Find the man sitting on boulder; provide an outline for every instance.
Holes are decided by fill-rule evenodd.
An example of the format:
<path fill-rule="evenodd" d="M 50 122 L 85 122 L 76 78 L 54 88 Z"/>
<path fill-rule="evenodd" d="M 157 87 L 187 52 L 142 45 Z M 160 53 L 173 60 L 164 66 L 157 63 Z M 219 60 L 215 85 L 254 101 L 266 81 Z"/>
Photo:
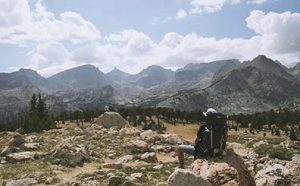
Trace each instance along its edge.
<path fill-rule="evenodd" d="M 217 153 L 218 153 L 222 154 L 222 150 L 226 149 L 225 148 L 226 138 L 227 127 L 226 122 L 226 118 L 223 114 L 219 113 L 214 109 L 210 108 L 206 111 L 208 112 L 203 112 L 204 116 L 206 117 L 205 122 L 203 125 L 201 125 L 198 131 L 197 136 L 195 142 L 195 146 L 189 145 L 180 145 L 177 147 L 177 151 L 178 159 L 180 164 L 179 168 L 184 168 L 184 153 L 192 155 L 194 155 L 194 159 L 196 159 L 200 156 L 213 156 Z"/>

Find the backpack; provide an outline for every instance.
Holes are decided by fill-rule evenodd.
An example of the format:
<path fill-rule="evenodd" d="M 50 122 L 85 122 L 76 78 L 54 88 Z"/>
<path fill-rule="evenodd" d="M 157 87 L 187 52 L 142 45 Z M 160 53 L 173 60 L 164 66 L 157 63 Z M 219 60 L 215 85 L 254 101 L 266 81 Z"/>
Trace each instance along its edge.
<path fill-rule="evenodd" d="M 227 123 L 226 116 L 220 113 L 208 113 L 206 118 L 205 125 L 204 125 L 199 128 L 198 135 L 198 142 L 196 142 L 195 147 L 194 158 L 196 159 L 200 157 L 215 156 L 222 153 L 226 146 L 227 134 Z"/>

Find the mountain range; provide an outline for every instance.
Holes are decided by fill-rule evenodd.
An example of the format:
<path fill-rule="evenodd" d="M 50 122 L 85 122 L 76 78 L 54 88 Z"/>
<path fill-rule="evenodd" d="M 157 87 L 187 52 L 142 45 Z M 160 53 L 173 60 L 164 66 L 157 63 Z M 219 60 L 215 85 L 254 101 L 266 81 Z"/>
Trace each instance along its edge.
<path fill-rule="evenodd" d="M 48 104 L 53 112 L 58 112 L 63 110 L 92 109 L 110 105 L 115 107 L 126 106 L 155 106 L 189 110 L 198 109 L 205 109 L 209 107 L 213 107 L 227 114 L 238 113 L 246 113 L 286 107 L 297 109 L 300 105 L 300 63 L 296 64 L 293 68 L 288 68 L 275 61 L 264 56 L 260 55 L 250 61 L 246 61 L 242 63 L 237 60 L 221 60 L 208 63 L 191 63 L 175 71 L 170 70 L 156 65 L 150 66 L 139 73 L 132 75 L 115 68 L 110 73 L 104 73 L 94 66 L 90 65 L 85 65 L 63 71 L 56 74 L 48 78 L 43 77 L 33 70 L 27 69 L 20 69 L 19 71 L 11 73 L 0 73 L 0 118 L 9 118 L 10 114 L 15 114 L 27 108 L 30 97 L 33 93 L 40 93 L 46 97 Z"/>

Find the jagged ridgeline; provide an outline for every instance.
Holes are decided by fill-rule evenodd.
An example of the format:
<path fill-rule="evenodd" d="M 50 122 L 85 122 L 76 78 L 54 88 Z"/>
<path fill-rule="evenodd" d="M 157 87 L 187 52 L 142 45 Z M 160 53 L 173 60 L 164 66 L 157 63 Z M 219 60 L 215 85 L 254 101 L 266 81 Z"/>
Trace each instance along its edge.
<path fill-rule="evenodd" d="M 123 72 L 119 69 L 115 69 L 108 73 L 103 73 L 97 68 L 91 65 L 84 65 L 64 71 L 47 78 L 43 77 L 33 70 L 24 69 L 11 73 L 0 73 L 0 117 L 1 123 L 6 122 L 10 122 L 13 118 L 17 117 L 19 113 L 28 109 L 28 101 L 31 97 L 33 93 L 39 93 L 45 97 L 51 113 L 58 113 L 64 110 L 80 110 L 102 108 L 106 105 L 117 107 L 122 106 L 165 107 L 186 110 L 206 109 L 208 107 L 213 107 L 227 114 L 242 113 L 250 113 L 274 109 L 283 108 L 298 109 L 300 104 L 300 67 L 299 63 L 294 67 L 289 69 L 277 62 L 264 56 L 258 56 L 254 60 L 241 63 L 237 60 L 223 60 L 206 63 L 201 63 L 193 62 L 175 71 L 169 70 L 159 66 L 150 66 L 139 73 L 134 75 Z"/>

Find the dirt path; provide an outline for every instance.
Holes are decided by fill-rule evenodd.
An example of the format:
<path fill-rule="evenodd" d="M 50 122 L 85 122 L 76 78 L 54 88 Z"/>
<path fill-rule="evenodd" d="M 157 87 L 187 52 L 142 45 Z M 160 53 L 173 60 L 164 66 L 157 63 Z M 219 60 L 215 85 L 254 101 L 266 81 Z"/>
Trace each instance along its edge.
<path fill-rule="evenodd" d="M 59 185 L 60 184 L 68 183 L 76 181 L 76 176 L 77 176 L 81 174 L 92 174 L 98 170 L 98 168 L 100 165 L 96 163 L 85 163 L 83 167 L 70 168 L 66 171 L 64 171 L 60 173 L 57 174 L 57 177 L 60 181 Z"/>

